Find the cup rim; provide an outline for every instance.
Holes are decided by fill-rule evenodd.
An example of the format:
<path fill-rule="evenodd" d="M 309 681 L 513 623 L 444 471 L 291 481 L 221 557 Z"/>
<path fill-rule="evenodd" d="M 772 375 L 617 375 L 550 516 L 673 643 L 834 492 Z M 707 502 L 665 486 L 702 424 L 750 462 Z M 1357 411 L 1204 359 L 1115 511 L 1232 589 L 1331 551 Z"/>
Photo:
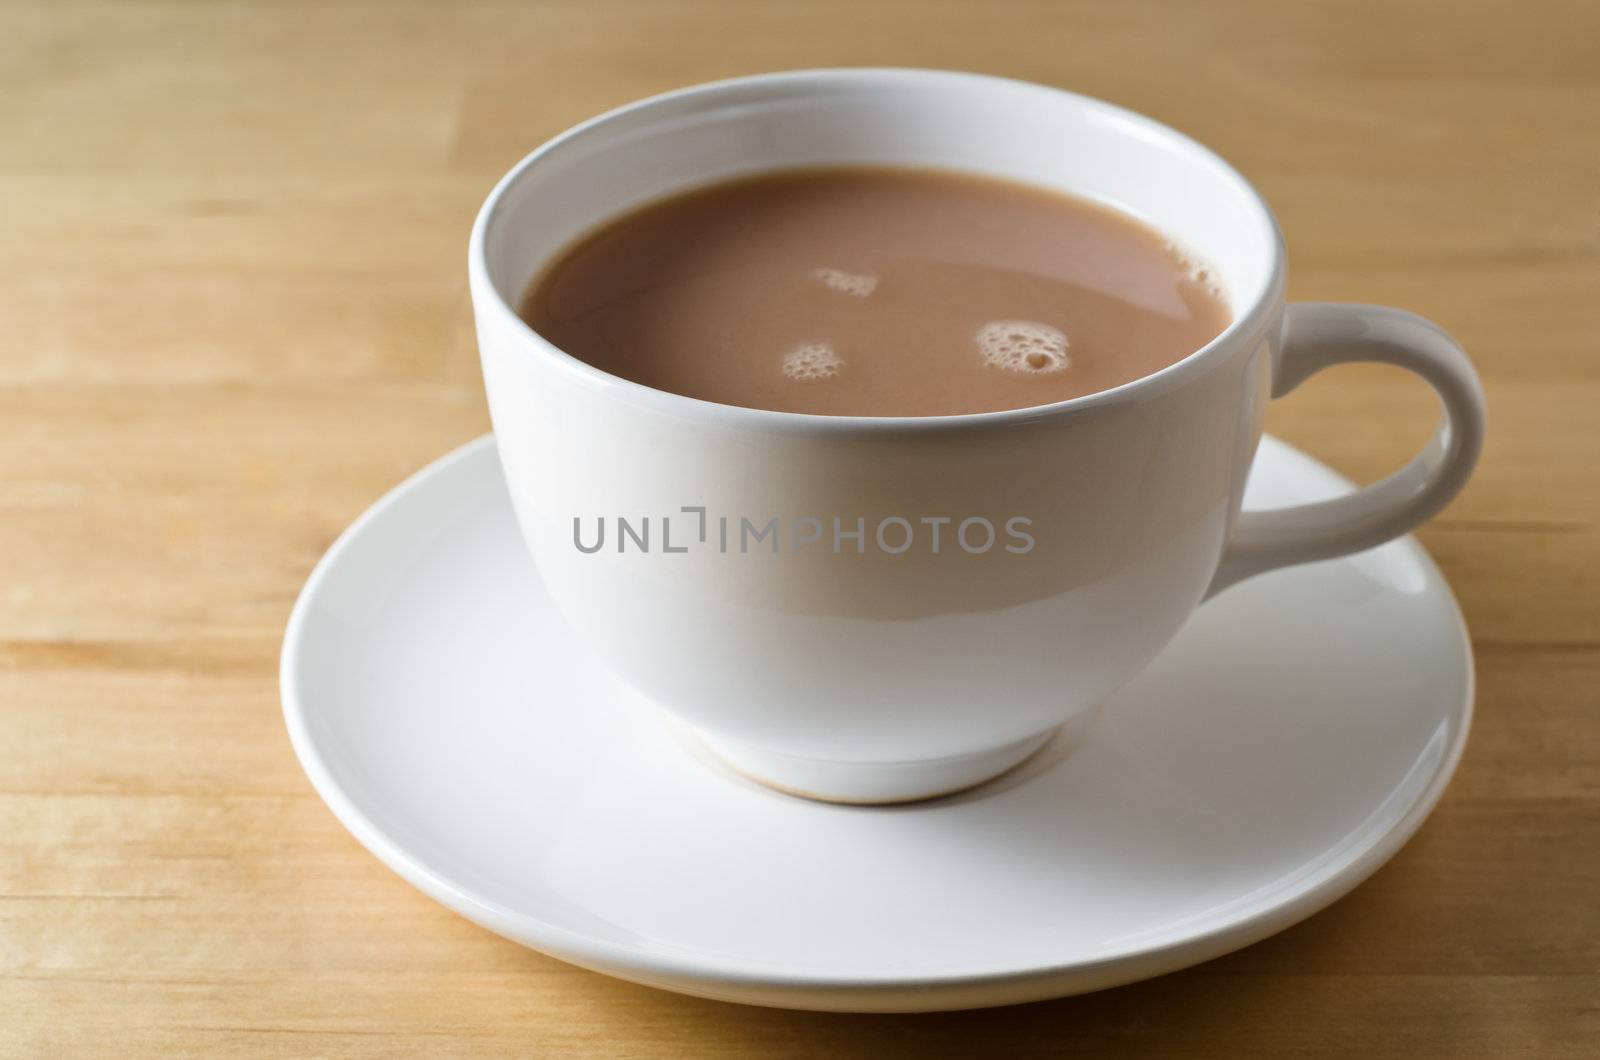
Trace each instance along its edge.
<path fill-rule="evenodd" d="M 468 271 L 476 313 L 487 312 L 518 334 L 572 380 L 670 416 L 714 420 L 728 427 L 813 433 L 920 433 L 1029 423 L 1066 417 L 1168 391 L 1209 369 L 1227 347 L 1253 340 L 1271 324 L 1285 287 L 1285 238 L 1267 202 L 1248 180 L 1215 151 L 1178 130 L 1128 108 L 1054 86 L 974 72 L 894 67 L 842 67 L 783 71 L 711 81 L 649 96 L 620 106 L 576 124 L 534 148 L 500 178 L 479 209 L 469 238 Z M 528 325 L 507 301 L 488 274 L 486 242 L 506 194 L 540 161 L 596 128 L 642 111 L 742 89 L 804 87 L 827 81 L 872 84 L 930 78 L 981 85 L 1008 85 L 1044 94 L 1130 124 L 1202 157 L 1251 202 L 1271 248 L 1266 278 L 1225 329 L 1206 344 L 1170 365 L 1112 388 L 1042 405 L 986 412 L 914 416 L 868 416 L 803 413 L 736 406 L 678 394 L 641 384 L 602 370 L 566 352 Z"/>

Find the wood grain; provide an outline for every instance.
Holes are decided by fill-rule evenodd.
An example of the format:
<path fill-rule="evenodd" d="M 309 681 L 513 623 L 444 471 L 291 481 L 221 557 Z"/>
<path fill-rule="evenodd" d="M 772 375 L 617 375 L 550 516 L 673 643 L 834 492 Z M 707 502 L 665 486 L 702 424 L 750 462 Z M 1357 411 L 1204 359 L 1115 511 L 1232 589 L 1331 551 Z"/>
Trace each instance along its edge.
<path fill-rule="evenodd" d="M 1086 3 L 676 3 L 24 2 L 0 6 L 0 942 L 0 1055 L 611 1056 L 1141 1055 L 1582 1056 L 1600 1041 L 1600 220 L 1600 10 L 1588 2 L 1090 4 Z M 458 919 L 394 878 L 342 831 L 300 774 L 280 723 L 275 673 L 281 627 L 304 576 L 341 527 L 397 479 L 487 428 L 462 270 L 466 228 L 486 188 L 522 152 L 576 120 L 649 92 L 773 68 L 857 64 L 950 66 L 1050 82 L 1122 102 L 1191 132 L 1235 161 L 1271 200 L 1289 234 L 1293 296 L 1390 302 L 1436 317 L 1473 351 L 1489 387 L 1492 439 L 1468 493 L 1421 535 L 1457 588 L 1479 650 L 1478 722 L 1458 777 L 1433 819 L 1393 863 L 1335 907 L 1267 942 L 1185 973 L 1088 997 L 988 1012 L 887 1018 L 786 1013 L 688 999 L 610 980 L 529 952 Z M 1383 369 L 1344 369 L 1321 377 L 1273 410 L 1272 429 L 1359 479 L 1397 467 L 1425 434 L 1432 410 L 1420 387 Z"/>

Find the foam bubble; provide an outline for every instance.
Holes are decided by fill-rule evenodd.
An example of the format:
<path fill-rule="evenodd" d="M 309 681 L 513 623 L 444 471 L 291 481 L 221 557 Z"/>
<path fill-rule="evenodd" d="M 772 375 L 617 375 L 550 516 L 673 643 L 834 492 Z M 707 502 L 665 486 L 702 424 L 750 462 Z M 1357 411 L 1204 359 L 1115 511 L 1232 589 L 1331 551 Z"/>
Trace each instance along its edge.
<path fill-rule="evenodd" d="M 1006 370 L 1029 374 L 1047 374 L 1064 370 L 1070 363 L 1067 354 L 1069 343 L 1066 335 L 1057 329 L 1036 321 L 995 321 L 984 325 L 976 333 L 975 340 L 986 364 Z"/>
<path fill-rule="evenodd" d="M 1224 293 L 1213 269 L 1202 263 L 1190 253 L 1168 239 L 1164 245 L 1166 251 L 1184 271 L 1188 280 L 1203 289 L 1212 297 L 1221 301 L 1224 297 Z"/>
<path fill-rule="evenodd" d="M 859 298 L 866 298 L 872 294 L 878 283 L 878 277 L 867 274 L 856 274 L 832 268 L 817 268 L 812 274 L 828 288 Z"/>
<path fill-rule="evenodd" d="M 792 351 L 783 359 L 782 370 L 790 380 L 808 381 L 832 378 L 838 375 L 844 363 L 831 346 L 825 343 L 806 343 Z"/>

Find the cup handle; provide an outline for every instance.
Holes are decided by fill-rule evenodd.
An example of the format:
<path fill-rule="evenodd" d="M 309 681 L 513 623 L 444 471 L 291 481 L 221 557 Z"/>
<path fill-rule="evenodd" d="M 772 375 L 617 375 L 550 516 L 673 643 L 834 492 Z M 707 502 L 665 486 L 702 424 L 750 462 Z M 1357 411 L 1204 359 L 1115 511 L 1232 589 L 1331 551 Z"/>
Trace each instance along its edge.
<path fill-rule="evenodd" d="M 1295 303 L 1287 308 L 1280 359 L 1274 375 L 1272 398 L 1283 396 L 1317 371 L 1335 364 L 1360 361 L 1396 365 L 1418 374 L 1434 388 L 1444 407 L 1439 428 L 1424 450 L 1400 471 L 1345 497 L 1278 510 L 1241 512 L 1235 523 L 1207 597 L 1253 575 L 1284 566 L 1330 558 L 1370 548 L 1405 533 L 1442 509 L 1464 486 L 1480 454 L 1485 435 L 1485 404 L 1480 379 L 1463 349 L 1437 325 L 1417 315 L 1393 308 L 1359 304 Z"/>

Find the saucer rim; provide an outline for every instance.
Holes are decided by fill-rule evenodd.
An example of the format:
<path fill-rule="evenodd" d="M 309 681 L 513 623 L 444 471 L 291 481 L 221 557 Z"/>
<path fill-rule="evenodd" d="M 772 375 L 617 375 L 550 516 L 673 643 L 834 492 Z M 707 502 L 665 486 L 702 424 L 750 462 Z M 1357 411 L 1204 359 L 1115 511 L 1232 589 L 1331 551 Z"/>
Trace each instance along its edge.
<path fill-rule="evenodd" d="M 1414 836 L 1439 803 L 1461 760 L 1473 720 L 1476 688 L 1475 656 L 1463 613 L 1447 578 L 1412 534 L 1398 539 L 1449 603 L 1464 672 L 1462 703 L 1441 713 L 1455 722 L 1452 741 L 1423 791 L 1394 823 L 1292 888 L 1275 892 L 1253 909 L 1188 936 L 1161 938 L 1095 957 L 984 972 L 951 971 L 928 975 L 842 975 L 783 969 L 760 962 L 716 957 L 666 945 L 630 946 L 596 938 L 482 896 L 404 850 L 367 816 L 340 784 L 309 730 L 309 710 L 299 688 L 301 648 L 315 603 L 328 576 L 379 522 L 430 480 L 443 477 L 495 449 L 494 434 L 487 433 L 456 448 L 403 479 L 359 515 L 336 539 L 314 566 L 296 600 L 285 629 L 279 671 L 283 713 L 292 748 L 317 794 L 356 840 L 398 876 L 450 910 L 507 939 L 581 967 L 647 985 L 718 999 L 783 1007 L 867 1011 L 945 1010 L 1041 1000 L 1110 987 L 1189 967 L 1242 948 L 1291 927 L 1342 898 L 1383 866 Z M 1260 443 L 1342 489 L 1355 488 L 1346 478 L 1292 445 L 1265 433 Z M 956 992 L 982 996 L 957 999 Z"/>

